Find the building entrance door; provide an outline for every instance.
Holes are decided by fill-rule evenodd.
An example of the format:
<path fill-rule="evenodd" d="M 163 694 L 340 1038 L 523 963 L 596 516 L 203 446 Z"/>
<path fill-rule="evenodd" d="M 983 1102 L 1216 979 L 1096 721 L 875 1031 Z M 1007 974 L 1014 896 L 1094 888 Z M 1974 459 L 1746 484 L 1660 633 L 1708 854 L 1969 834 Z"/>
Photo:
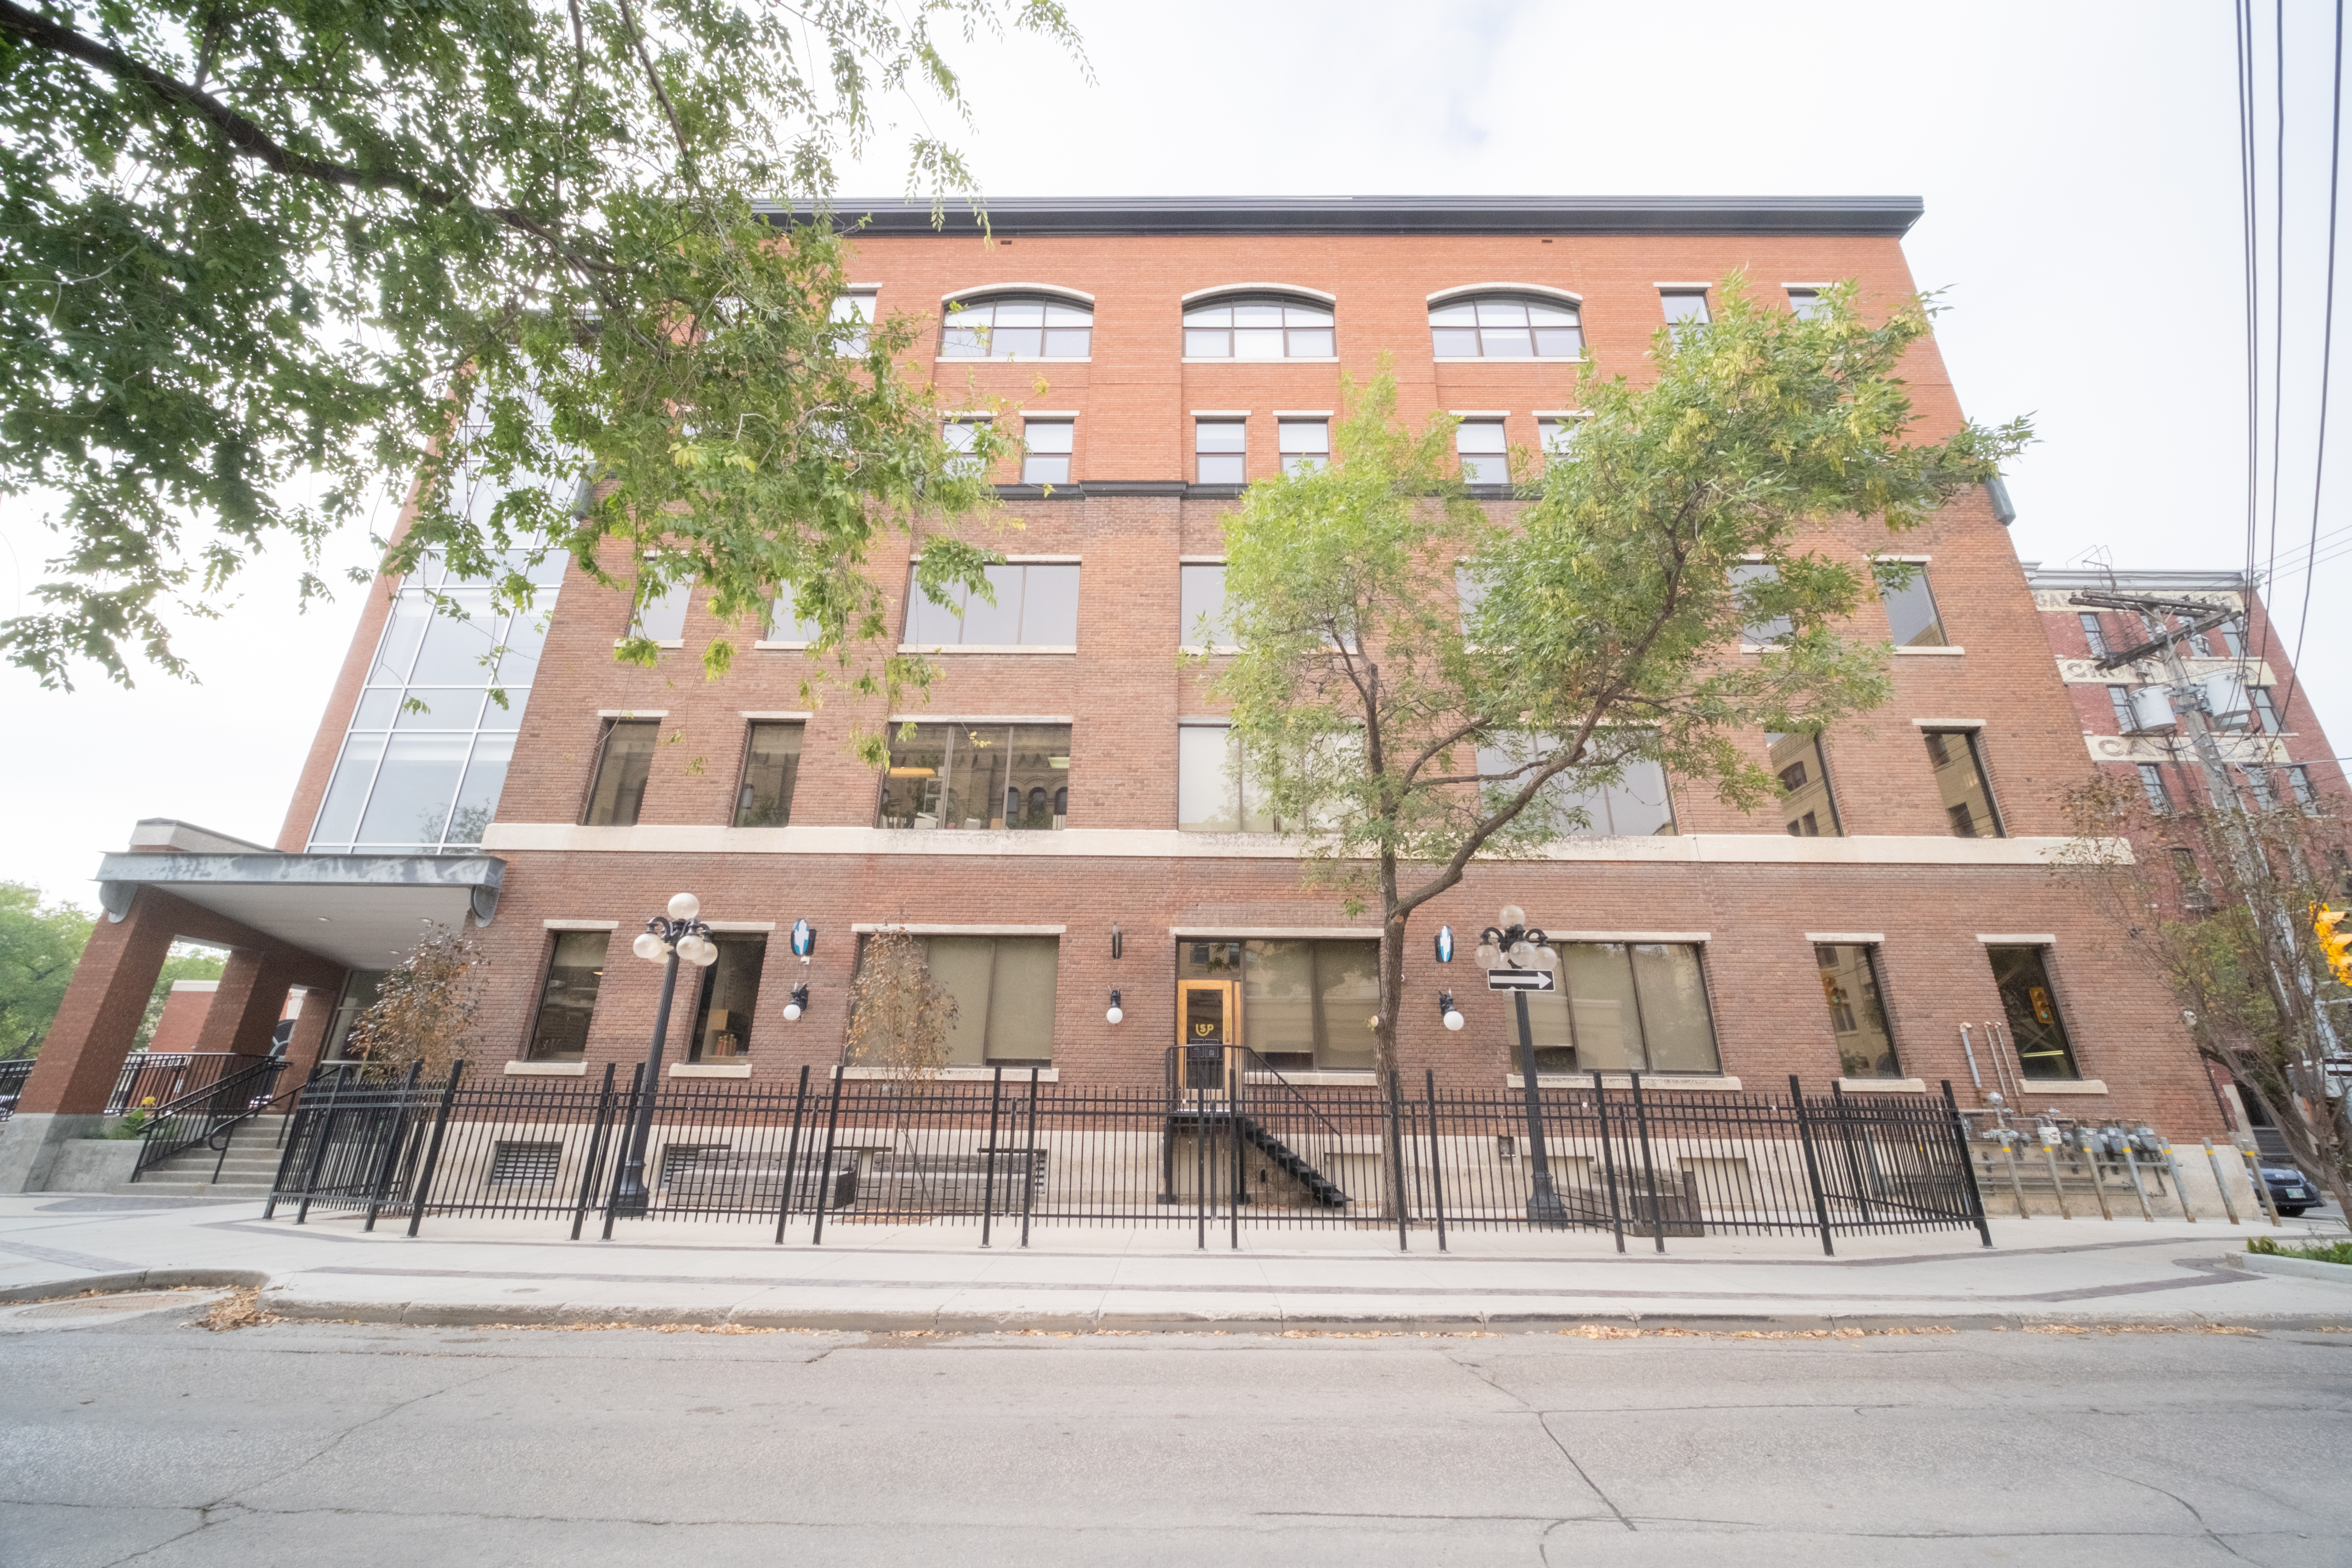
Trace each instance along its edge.
<path fill-rule="evenodd" d="M 1224 1087 L 1226 1051 L 1239 1041 L 1239 985 L 1234 981 L 1181 980 L 1177 1012 L 1184 1089 L 1197 1090 L 1217 1090 Z"/>

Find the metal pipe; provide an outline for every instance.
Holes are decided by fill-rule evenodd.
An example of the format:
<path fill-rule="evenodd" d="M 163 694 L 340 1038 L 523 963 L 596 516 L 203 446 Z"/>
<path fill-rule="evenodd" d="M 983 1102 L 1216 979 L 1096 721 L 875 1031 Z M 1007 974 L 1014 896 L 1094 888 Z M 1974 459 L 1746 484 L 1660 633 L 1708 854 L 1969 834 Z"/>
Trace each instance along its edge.
<path fill-rule="evenodd" d="M 2209 1140 L 2200 1140 L 2230 1223 L 2234 1226 L 2242 1224 L 2232 1196 L 2229 1194 L 2225 1175 L 2217 1153 Z"/>
<path fill-rule="evenodd" d="M 2053 1142 L 2046 1138 L 2042 1142 L 2053 1186 L 2053 1195 L 2062 1218 L 2071 1220 L 2071 1211 L 2063 1194 L 2062 1178 Z"/>
<path fill-rule="evenodd" d="M 2274 1195 L 2263 1173 L 2258 1152 L 2244 1150 L 2242 1146 L 2240 1152 L 2249 1167 L 2249 1173 L 2263 1207 L 2273 1227 L 2283 1227 L 2283 1222 L 2276 1206 Z"/>
<path fill-rule="evenodd" d="M 2138 1167 L 2136 1149 L 2128 1134 L 2125 1134 L 2123 1155 L 2125 1164 L 2145 1219 L 2149 1223 L 2155 1223 L 2153 1208 Z"/>
<path fill-rule="evenodd" d="M 1974 1086 L 1981 1093 L 1983 1089 L 1980 1074 L 1971 1041 L 1969 1026 L 1963 1024 L 1958 1026 L 1961 1039 Z"/>
<path fill-rule="evenodd" d="M 2174 1195 L 2185 1219 L 2192 1224 L 2198 1221 L 2189 1205 L 2179 1165 L 2170 1144 L 2167 1141 L 2159 1144 L 2166 1166 L 2170 1174 Z"/>
<path fill-rule="evenodd" d="M 2015 1153 L 2013 1130 L 2002 1128 L 2000 1144 L 2006 1162 L 2018 1215 L 2021 1219 L 2031 1217 L 2021 1182 L 2021 1177 Z"/>
<path fill-rule="evenodd" d="M 2078 1127 L 2078 1151 L 2084 1157 L 2091 1174 L 2093 1190 L 2104 1220 L 2112 1222 L 2114 1215 L 2098 1169 L 2096 1134 Z"/>

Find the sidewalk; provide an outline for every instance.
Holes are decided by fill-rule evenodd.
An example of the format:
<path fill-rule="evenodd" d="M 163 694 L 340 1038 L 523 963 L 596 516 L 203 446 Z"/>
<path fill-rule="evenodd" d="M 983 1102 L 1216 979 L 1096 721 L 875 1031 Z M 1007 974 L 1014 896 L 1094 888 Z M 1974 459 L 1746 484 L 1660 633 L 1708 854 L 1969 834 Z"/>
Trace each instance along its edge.
<path fill-rule="evenodd" d="M 1015 1228 L 1000 1228 L 983 1251 L 976 1224 L 884 1228 L 835 1224 L 816 1247 L 803 1222 L 777 1247 L 768 1226 L 688 1223 L 622 1224 L 613 1243 L 566 1241 L 561 1222 L 431 1219 L 414 1241 L 396 1219 L 363 1235 L 356 1216 L 261 1219 L 258 1204 L 36 1194 L 0 1196 L 0 1300 L 171 1283 L 267 1284 L 262 1305 L 285 1316 L 410 1323 L 673 1322 L 872 1331 L 1539 1330 L 1590 1324 L 1706 1329 L 1986 1328 L 2067 1323 L 2352 1327 L 2352 1286 L 2247 1273 L 2224 1262 L 2252 1234 L 2299 1238 L 2303 1226 L 1995 1219 L 1990 1252 L 1969 1232 L 1840 1239 L 1833 1260 L 1811 1237 L 1669 1237 L 1664 1257 L 1643 1237 L 1618 1256 L 1608 1234 L 1452 1234 L 1447 1252 L 1420 1231 L 1403 1254 L 1381 1229 L 1244 1231 L 1238 1252 L 1214 1226 L 1202 1251 L 1192 1229 L 1037 1228 L 1024 1251 Z"/>

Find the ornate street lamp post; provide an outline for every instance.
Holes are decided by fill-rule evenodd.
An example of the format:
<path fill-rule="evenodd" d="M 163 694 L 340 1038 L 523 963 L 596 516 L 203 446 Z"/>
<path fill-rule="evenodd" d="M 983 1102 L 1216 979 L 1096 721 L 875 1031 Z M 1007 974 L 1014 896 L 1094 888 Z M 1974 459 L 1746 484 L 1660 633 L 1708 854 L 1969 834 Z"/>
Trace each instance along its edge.
<path fill-rule="evenodd" d="M 1527 1211 L 1529 1223 L 1548 1226 L 1566 1226 L 1569 1219 L 1552 1182 L 1541 1118 L 1538 1075 L 1526 988 L 1513 988 L 1531 1172 L 1531 1184 Z M 1488 971 L 1507 967 L 1556 971 L 1557 960 L 1542 930 L 1528 928 L 1523 909 L 1506 905 L 1499 912 L 1500 925 L 1485 930 L 1475 958 Z"/>
<path fill-rule="evenodd" d="M 643 1217 L 650 1203 L 644 1173 L 654 1106 L 680 960 L 703 968 L 714 963 L 719 952 L 709 938 L 709 926 L 698 921 L 698 900 L 690 893 L 679 893 L 668 902 L 667 915 L 649 919 L 646 932 L 635 939 L 632 950 L 642 959 L 665 964 L 663 987 L 633 1124 L 612 1203 L 613 1214 L 624 1217 Z"/>

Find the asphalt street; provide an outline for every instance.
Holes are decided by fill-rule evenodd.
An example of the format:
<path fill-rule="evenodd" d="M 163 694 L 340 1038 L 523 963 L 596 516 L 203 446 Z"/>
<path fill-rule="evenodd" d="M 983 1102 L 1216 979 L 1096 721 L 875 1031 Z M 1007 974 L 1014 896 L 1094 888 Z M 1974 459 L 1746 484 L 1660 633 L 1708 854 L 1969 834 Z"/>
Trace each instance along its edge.
<path fill-rule="evenodd" d="M 0 1315 L 0 1555 L 9 1568 L 287 1564 L 1003 1563 L 1715 1563 L 2340 1564 L 2352 1559 L 2352 1513 L 2339 1459 L 2352 1433 L 2352 1333 L 1959 1333 L 1847 1338 L 1494 1336 L 975 1335 L 444 1329 L 284 1323 L 215 1332 L 191 1325 L 207 1298 L 179 1295 L 142 1312 L 17 1308 Z"/>

